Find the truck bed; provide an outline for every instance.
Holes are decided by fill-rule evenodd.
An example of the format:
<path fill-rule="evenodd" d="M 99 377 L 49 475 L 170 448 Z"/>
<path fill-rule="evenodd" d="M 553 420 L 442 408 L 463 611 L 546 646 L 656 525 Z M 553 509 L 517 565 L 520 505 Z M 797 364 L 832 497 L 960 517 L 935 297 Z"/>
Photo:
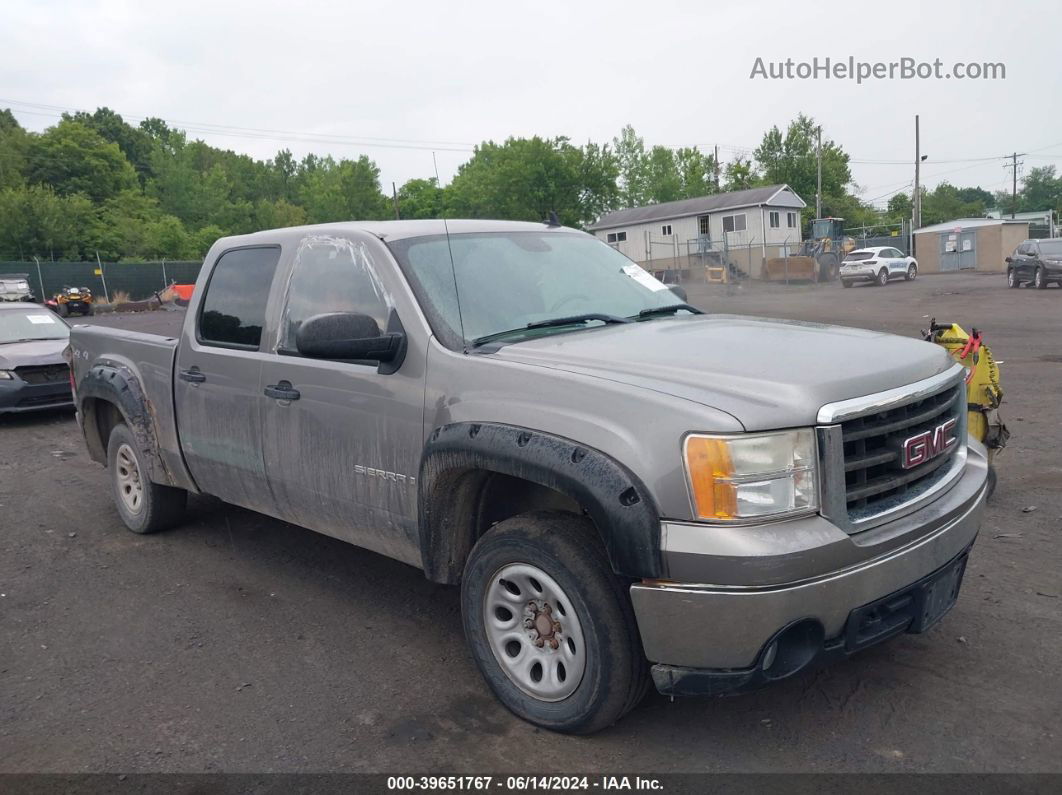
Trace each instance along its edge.
<path fill-rule="evenodd" d="M 194 488 L 185 468 L 180 450 L 173 398 L 173 381 L 174 363 L 178 340 L 174 337 L 97 326 L 74 325 L 70 336 L 72 371 L 75 385 L 81 384 L 90 371 L 98 365 L 114 368 L 135 379 L 141 388 L 143 401 L 157 441 L 159 454 L 171 485 Z"/>

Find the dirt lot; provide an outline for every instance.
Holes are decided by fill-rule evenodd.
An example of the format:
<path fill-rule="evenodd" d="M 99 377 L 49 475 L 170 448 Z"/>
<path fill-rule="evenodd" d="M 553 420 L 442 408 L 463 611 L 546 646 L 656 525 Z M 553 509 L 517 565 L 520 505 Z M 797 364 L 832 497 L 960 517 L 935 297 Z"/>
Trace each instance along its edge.
<path fill-rule="evenodd" d="M 1062 429 L 1058 410 L 1062 386 L 1062 290 L 1007 290 L 1002 278 L 965 274 L 871 288 L 753 286 L 743 289 L 690 287 L 690 300 L 709 310 L 832 322 L 916 335 L 931 316 L 981 326 L 1004 368 L 1005 418 L 1014 433 L 959 602 L 949 616 L 925 636 L 904 636 L 831 668 L 741 698 L 669 701 L 654 695 L 616 727 L 592 738 L 567 738 L 539 731 L 512 717 L 489 696 L 464 649 L 456 590 L 428 584 L 416 570 L 337 541 L 204 498 L 192 499 L 186 525 L 155 537 L 138 537 L 124 530 L 111 504 L 105 471 L 88 460 L 71 414 L 53 413 L 0 420 L 0 772 L 161 771 L 614 772 L 717 771 L 1062 771 L 1062 552 Z M 183 316 L 160 313 L 94 318 L 95 323 L 173 334 Z"/>

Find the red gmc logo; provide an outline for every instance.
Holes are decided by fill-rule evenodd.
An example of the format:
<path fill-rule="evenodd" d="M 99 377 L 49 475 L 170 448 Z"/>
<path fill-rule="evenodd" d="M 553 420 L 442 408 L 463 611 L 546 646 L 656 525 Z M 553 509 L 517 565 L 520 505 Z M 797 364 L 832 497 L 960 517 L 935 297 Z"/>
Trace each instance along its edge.
<path fill-rule="evenodd" d="M 953 434 L 958 422 L 956 418 L 952 418 L 935 428 L 904 440 L 901 447 L 901 464 L 904 469 L 910 469 L 926 462 L 942 454 L 954 446 L 958 440 Z"/>

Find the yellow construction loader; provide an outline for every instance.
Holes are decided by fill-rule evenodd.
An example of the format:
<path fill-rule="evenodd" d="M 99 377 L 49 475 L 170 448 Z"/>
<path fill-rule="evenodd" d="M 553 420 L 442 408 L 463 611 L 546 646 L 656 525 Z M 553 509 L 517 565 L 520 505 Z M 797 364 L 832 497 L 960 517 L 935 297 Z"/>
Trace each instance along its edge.
<path fill-rule="evenodd" d="M 835 280 L 838 276 L 840 264 L 846 255 L 856 247 L 855 238 L 844 236 L 844 218 L 832 218 L 817 219 L 812 222 L 811 236 L 801 244 L 797 254 L 793 256 L 771 258 L 767 260 L 765 278 L 773 281 L 808 280 L 822 282 Z"/>
<path fill-rule="evenodd" d="M 999 368 L 988 347 L 983 344 L 983 334 L 974 327 L 969 335 L 959 324 L 939 323 L 933 317 L 929 329 L 922 331 L 924 339 L 944 347 L 954 359 L 967 368 L 966 376 L 969 435 L 985 444 L 988 451 L 989 471 L 989 496 L 994 490 L 997 478 L 994 462 L 995 455 L 1004 448 L 1010 433 L 1001 419 L 998 411 L 1003 395 L 999 380 Z"/>

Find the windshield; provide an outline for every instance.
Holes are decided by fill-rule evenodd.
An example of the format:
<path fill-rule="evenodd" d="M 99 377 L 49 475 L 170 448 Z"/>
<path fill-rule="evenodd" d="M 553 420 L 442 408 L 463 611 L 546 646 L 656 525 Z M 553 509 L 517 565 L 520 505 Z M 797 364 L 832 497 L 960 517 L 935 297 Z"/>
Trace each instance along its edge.
<path fill-rule="evenodd" d="M 420 237 L 398 240 L 389 244 L 428 314 L 436 333 L 450 344 L 462 340 L 467 343 L 517 328 L 527 333 L 513 335 L 514 339 L 571 330 L 573 325 L 526 329 L 529 324 L 590 314 L 636 319 L 643 310 L 673 306 L 681 301 L 666 285 L 608 245 L 583 233 L 521 232 L 450 234 Z M 577 324 L 581 329 L 608 321 L 589 320 Z"/>
<path fill-rule="evenodd" d="M 1046 258 L 1062 258 L 1062 241 L 1056 240 L 1050 241 L 1041 241 L 1039 244 L 1041 255 Z"/>
<path fill-rule="evenodd" d="M 870 259 L 876 256 L 874 252 L 865 252 L 852 252 L 845 257 L 845 261 L 857 261 Z"/>
<path fill-rule="evenodd" d="M 27 340 L 68 339 L 70 332 L 69 326 L 45 309 L 33 307 L 23 309 L 0 309 L 0 344 L 4 344 Z"/>

